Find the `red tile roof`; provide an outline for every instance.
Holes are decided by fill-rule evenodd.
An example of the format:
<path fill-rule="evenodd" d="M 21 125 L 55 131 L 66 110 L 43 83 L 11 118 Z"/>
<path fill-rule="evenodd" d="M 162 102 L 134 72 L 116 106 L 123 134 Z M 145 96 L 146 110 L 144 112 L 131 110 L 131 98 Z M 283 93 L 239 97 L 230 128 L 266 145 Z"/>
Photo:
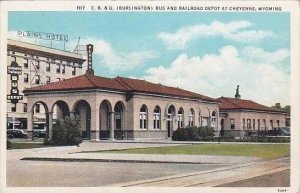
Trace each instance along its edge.
<path fill-rule="evenodd" d="M 273 112 L 279 112 L 283 113 L 284 111 L 272 108 L 255 102 L 250 100 L 239 99 L 226 97 L 221 97 L 217 99 L 216 99 L 219 103 L 219 107 L 220 111 L 225 110 L 243 110 L 241 109 L 250 110 L 264 111 Z"/>
<path fill-rule="evenodd" d="M 159 84 L 155 84 L 144 80 L 135 79 L 120 77 L 112 78 L 108 78 L 97 76 L 90 74 L 86 74 L 61 81 L 38 86 L 26 89 L 24 93 L 40 92 L 59 91 L 77 90 L 94 89 L 104 89 L 120 91 L 127 92 L 138 92 L 154 94 L 158 94 L 172 96 L 185 97 L 210 101 L 215 101 L 212 98 L 196 93 L 181 89 L 177 87 L 171 87 Z"/>

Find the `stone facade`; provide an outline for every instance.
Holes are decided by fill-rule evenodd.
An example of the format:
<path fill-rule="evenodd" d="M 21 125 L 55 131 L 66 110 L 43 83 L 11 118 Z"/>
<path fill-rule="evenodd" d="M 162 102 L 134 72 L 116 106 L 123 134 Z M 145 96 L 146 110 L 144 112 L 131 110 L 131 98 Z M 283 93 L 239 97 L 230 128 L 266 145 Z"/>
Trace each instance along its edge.
<path fill-rule="evenodd" d="M 57 108 L 70 113 L 82 111 L 79 104 L 80 101 L 86 101 L 90 109 L 90 117 L 89 124 L 86 124 L 86 121 L 82 121 L 82 129 L 90 133 L 89 137 L 91 140 L 108 139 L 137 139 L 141 138 L 156 139 L 163 139 L 170 138 L 172 134 L 178 127 L 178 109 L 183 108 L 183 126 L 188 126 L 188 119 L 193 119 L 194 126 L 201 126 L 202 122 L 214 126 L 215 130 L 219 131 L 218 116 L 218 106 L 216 102 L 207 101 L 203 101 L 197 99 L 140 93 L 134 93 L 132 97 L 126 100 L 126 93 L 121 91 L 103 90 L 96 90 L 64 91 L 48 93 L 44 92 L 27 94 L 28 102 L 28 131 L 32 131 L 32 114 L 34 105 L 39 103 L 44 105 L 49 119 L 52 120 L 51 116 L 54 108 Z M 140 110 L 143 105 L 146 106 L 146 124 L 145 128 L 140 129 Z M 160 111 L 159 116 L 159 128 L 154 129 L 154 111 L 155 107 L 159 107 Z M 175 108 L 173 115 L 168 119 L 168 109 L 171 106 Z M 193 109 L 194 117 L 189 116 L 190 109 Z M 171 122 L 168 136 L 168 121 Z M 216 115 L 215 119 L 211 119 L 214 111 Z M 52 130 L 52 125 L 48 125 L 48 129 Z M 81 119 L 86 117 L 81 114 Z"/>

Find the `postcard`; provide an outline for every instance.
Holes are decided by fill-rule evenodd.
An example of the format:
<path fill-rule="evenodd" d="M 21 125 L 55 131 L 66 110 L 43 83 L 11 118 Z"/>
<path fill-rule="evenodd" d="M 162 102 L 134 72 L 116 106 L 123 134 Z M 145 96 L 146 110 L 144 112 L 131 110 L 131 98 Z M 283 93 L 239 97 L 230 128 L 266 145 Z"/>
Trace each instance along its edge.
<path fill-rule="evenodd" d="M 225 1 L 20 1 L 11 2 L 5 1 L 1 4 L 1 45 L 1 120 L 1 192 L 166 192 L 261 192 L 290 193 L 299 192 L 299 112 L 298 108 L 300 100 L 299 93 L 299 1 L 257 1 L 253 2 Z"/>

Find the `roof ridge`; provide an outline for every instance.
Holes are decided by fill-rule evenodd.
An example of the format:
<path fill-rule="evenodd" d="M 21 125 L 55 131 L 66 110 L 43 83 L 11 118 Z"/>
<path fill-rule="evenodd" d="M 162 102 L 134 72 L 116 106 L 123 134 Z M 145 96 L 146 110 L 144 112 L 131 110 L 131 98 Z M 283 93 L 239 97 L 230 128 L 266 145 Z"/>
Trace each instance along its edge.
<path fill-rule="evenodd" d="M 90 76 L 86 74 L 82 75 L 87 78 L 89 82 L 93 85 L 94 88 L 97 88 L 97 85 L 88 77 Z M 92 74 L 92 76 L 93 76 L 93 75 Z"/>
<path fill-rule="evenodd" d="M 230 100 L 227 99 L 229 98 L 224 97 L 225 100 L 234 105 L 238 107 L 239 108 L 244 108 L 239 105 L 230 101 Z M 230 98 L 233 99 L 237 99 L 235 98 Z"/>
<path fill-rule="evenodd" d="M 127 82 L 122 81 L 122 77 L 118 77 L 114 78 L 118 83 L 125 87 L 126 90 L 130 90 L 128 89 L 133 90 L 134 90 L 131 86 L 126 83 Z"/>

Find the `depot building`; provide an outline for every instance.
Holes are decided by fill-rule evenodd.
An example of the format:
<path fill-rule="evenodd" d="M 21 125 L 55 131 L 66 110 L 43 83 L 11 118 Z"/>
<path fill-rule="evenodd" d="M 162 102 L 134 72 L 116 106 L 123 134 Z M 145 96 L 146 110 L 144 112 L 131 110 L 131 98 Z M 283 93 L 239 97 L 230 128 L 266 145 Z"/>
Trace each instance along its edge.
<path fill-rule="evenodd" d="M 196 93 L 175 87 L 171 87 L 142 80 L 122 77 L 108 78 L 93 75 L 93 72 L 88 70 L 86 74 L 61 81 L 30 88 L 25 90 L 24 93 L 27 98 L 28 108 L 27 118 L 28 122 L 27 132 L 32 132 L 33 116 L 33 109 L 36 104 L 41 104 L 45 108 L 47 127 L 50 137 L 52 136 L 53 120 L 53 110 L 57 109 L 57 120 L 67 116 L 79 118 L 82 130 L 82 135 L 84 139 L 98 140 L 103 139 L 162 139 L 171 138 L 174 131 L 178 128 L 189 126 L 208 126 L 214 128 L 218 133 L 218 103 L 215 99 Z"/>

